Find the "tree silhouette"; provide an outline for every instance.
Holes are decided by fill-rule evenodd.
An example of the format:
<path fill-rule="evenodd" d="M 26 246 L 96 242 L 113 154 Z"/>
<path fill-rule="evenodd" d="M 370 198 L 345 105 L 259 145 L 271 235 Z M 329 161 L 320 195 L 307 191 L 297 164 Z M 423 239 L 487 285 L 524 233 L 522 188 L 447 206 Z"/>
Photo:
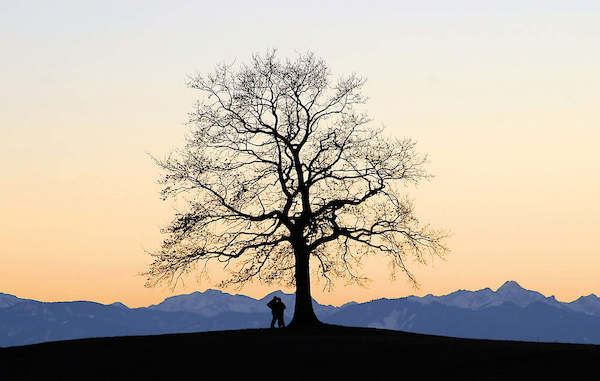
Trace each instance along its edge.
<path fill-rule="evenodd" d="M 405 264 L 409 256 L 424 264 L 428 255 L 443 256 L 447 251 L 444 233 L 420 225 L 413 212 L 413 205 L 401 192 L 402 187 L 429 177 L 423 167 L 427 157 L 414 152 L 415 143 L 409 139 L 400 140 L 386 137 L 382 129 L 370 127 L 370 117 L 356 109 L 367 100 L 360 93 L 365 81 L 355 73 L 334 81 L 325 62 L 310 52 L 300 54 L 293 59 L 281 60 L 273 50 L 263 55 L 254 55 L 248 65 L 220 64 L 212 74 L 189 77 L 188 86 L 203 93 L 204 97 L 190 114 L 190 131 L 184 147 L 171 153 L 163 159 L 154 159 L 164 172 L 160 180 L 163 200 L 185 194 L 186 211 L 178 214 L 163 231 L 167 236 L 160 249 L 152 253 L 153 260 L 147 272 L 147 287 L 164 281 L 176 284 L 181 275 L 213 260 L 223 262 L 230 275 L 220 286 L 242 285 L 255 278 L 267 283 L 285 283 L 296 286 L 295 312 L 290 327 L 320 324 L 313 311 L 310 287 L 310 275 L 313 271 L 323 277 L 329 287 L 333 278 L 345 278 L 356 283 L 365 279 L 355 271 L 365 255 L 374 254 L 388 257 L 392 274 L 403 273 L 416 285 L 416 281 Z"/>

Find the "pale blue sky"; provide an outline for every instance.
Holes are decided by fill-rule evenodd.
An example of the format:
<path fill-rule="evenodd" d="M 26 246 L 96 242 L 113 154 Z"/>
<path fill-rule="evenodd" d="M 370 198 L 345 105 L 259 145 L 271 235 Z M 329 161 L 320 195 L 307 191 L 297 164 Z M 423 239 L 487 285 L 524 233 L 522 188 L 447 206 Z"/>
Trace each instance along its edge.
<path fill-rule="evenodd" d="M 333 294 L 317 293 L 319 301 L 340 304 L 348 300 L 448 292 L 458 288 L 497 287 L 509 278 L 563 300 L 592 292 L 600 293 L 600 282 L 595 271 L 600 263 L 599 205 L 600 177 L 598 95 L 600 91 L 600 4 L 596 1 L 378 1 L 298 2 L 36 1 L 4 1 L 0 3 L 0 166 L 1 172 L 0 267 L 13 275 L 0 277 L 0 292 L 47 300 L 90 299 L 139 305 L 154 303 L 169 293 L 164 290 L 143 290 L 143 279 L 136 276 L 150 260 L 143 250 L 155 247 L 160 239 L 158 231 L 173 211 L 158 200 L 155 180 L 158 173 L 145 153 L 162 154 L 182 143 L 184 121 L 196 94 L 184 87 L 186 74 L 210 71 L 220 60 L 246 61 L 251 54 L 276 47 L 283 57 L 310 49 L 327 60 L 336 75 L 355 71 L 367 77 L 368 110 L 377 124 L 385 124 L 390 134 L 415 138 L 421 150 L 430 154 L 434 180 L 410 192 L 424 221 L 453 230 L 449 261 L 415 269 L 423 289 L 411 290 L 404 281 L 389 283 L 380 265 L 368 264 L 375 281 L 369 289 L 339 288 Z M 246 291 L 257 297 L 269 291 L 254 285 Z M 182 292 L 209 287 L 192 282 Z"/>

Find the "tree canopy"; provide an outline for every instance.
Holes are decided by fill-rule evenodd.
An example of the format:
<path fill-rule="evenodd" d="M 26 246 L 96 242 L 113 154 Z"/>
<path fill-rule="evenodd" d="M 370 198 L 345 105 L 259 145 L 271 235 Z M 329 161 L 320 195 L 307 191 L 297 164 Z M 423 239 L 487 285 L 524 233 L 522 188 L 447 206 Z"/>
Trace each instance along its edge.
<path fill-rule="evenodd" d="M 367 100 L 361 92 L 366 80 L 355 74 L 334 79 L 325 61 L 311 52 L 303 53 L 292 59 L 280 60 L 275 50 L 262 55 L 254 54 L 248 64 L 220 64 L 212 74 L 189 76 L 188 86 L 204 95 L 189 115 L 190 130 L 183 147 L 155 161 L 165 173 L 160 179 L 163 199 L 185 196 L 186 210 L 178 213 L 164 231 L 166 237 L 158 251 L 151 253 L 154 259 L 146 273 L 149 287 L 163 281 L 174 283 L 182 275 L 209 261 L 223 262 L 230 275 L 220 286 L 241 285 L 254 279 L 267 283 L 281 282 L 296 286 L 296 306 L 293 324 L 310 324 L 316 321 L 310 300 L 310 269 L 330 283 L 337 277 L 359 282 L 364 278 L 357 269 L 365 255 L 377 255 L 388 260 L 392 274 L 403 274 L 416 285 L 416 280 L 407 266 L 407 259 L 412 258 L 424 263 L 429 256 L 443 256 L 448 250 L 444 243 L 445 233 L 420 224 L 414 213 L 413 203 L 405 196 L 405 186 L 431 177 L 424 168 L 427 157 L 416 152 L 414 140 L 390 137 L 380 128 L 374 127 L 368 115 L 360 110 Z"/>

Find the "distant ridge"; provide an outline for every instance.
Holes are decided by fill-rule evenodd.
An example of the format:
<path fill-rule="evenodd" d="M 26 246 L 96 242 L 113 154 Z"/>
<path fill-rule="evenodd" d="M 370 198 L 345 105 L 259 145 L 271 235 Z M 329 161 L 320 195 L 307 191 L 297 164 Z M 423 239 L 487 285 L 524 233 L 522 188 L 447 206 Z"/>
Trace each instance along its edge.
<path fill-rule="evenodd" d="M 555 306 L 565 306 L 568 304 L 559 302 L 553 296 L 547 297 L 538 292 L 524 289 L 515 281 L 507 281 L 494 292 L 489 288 L 474 291 L 464 290 L 459 290 L 449 294 L 441 296 L 434 296 L 430 294 L 424 297 L 408 296 L 409 300 L 422 303 L 430 303 L 435 302 L 446 305 L 462 308 L 476 309 L 499 305 L 503 303 L 510 302 L 523 307 L 535 302 L 542 302 L 551 304 Z"/>
<path fill-rule="evenodd" d="M 324 322 L 338 325 L 380 328 L 455 337 L 600 344 L 600 299 L 594 294 L 583 296 L 571 302 L 559 302 L 553 296 L 547 297 L 538 292 L 524 289 L 516 281 L 507 281 L 495 291 L 488 288 L 475 291 L 459 290 L 443 296 L 427 295 L 423 297 L 411 296 L 394 299 L 379 299 L 364 303 L 349 302 L 339 307 L 323 305 L 313 301 L 316 314 Z M 268 327 L 271 316 L 265 304 L 275 295 L 280 296 L 287 306 L 285 320 L 290 321 L 294 307 L 294 295 L 275 291 L 258 300 L 244 295 L 233 295 L 217 290 L 209 290 L 170 297 L 158 304 L 140 308 L 130 308 L 118 302 L 108 305 L 87 301 L 47 303 L 19 298 L 8 294 L 0 294 L 0 346 L 13 346 L 58 340 L 91 337 L 177 333 Z"/>

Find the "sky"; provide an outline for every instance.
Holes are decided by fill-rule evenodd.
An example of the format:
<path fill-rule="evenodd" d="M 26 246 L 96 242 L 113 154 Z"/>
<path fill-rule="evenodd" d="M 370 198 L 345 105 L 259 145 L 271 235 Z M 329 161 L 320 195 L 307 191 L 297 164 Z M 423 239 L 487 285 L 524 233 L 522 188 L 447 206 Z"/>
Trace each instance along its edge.
<path fill-rule="evenodd" d="M 183 144 L 187 113 L 200 95 L 185 86 L 186 75 L 210 72 L 220 61 L 247 61 L 253 53 L 275 48 L 283 58 L 310 50 L 326 60 L 335 76 L 356 72 L 366 77 L 367 108 L 376 126 L 384 125 L 389 135 L 416 139 L 418 151 L 429 154 L 428 170 L 436 177 L 407 191 L 421 221 L 452 232 L 447 242 L 451 252 L 445 260 L 433 260 L 427 265 L 408 263 L 421 286 L 415 290 L 403 277 L 391 282 L 386 265 L 373 260 L 365 263 L 364 274 L 373 279 L 366 287 L 348 286 L 341 279 L 329 293 L 315 282 L 312 296 L 322 304 L 340 305 L 346 302 L 429 294 L 444 294 L 460 289 L 496 288 L 509 279 L 565 302 L 600 290 L 600 154 L 597 147 L 600 140 L 600 4 L 596 1 L 335 1 L 323 2 L 241 1 L 5 1 L 0 1 L 0 292 L 43 301 L 91 300 L 107 304 L 118 300 L 132 307 L 152 305 L 171 295 L 214 288 L 221 271 L 216 267 L 212 281 L 198 283 L 193 276 L 174 289 L 166 287 L 146 288 L 141 275 L 152 260 L 147 253 L 161 244 L 160 228 L 172 218 L 174 204 L 159 200 L 157 180 L 160 172 L 148 155 L 161 156 Z M 223 290 L 261 298 L 274 288 L 252 283 L 241 290 Z"/>

